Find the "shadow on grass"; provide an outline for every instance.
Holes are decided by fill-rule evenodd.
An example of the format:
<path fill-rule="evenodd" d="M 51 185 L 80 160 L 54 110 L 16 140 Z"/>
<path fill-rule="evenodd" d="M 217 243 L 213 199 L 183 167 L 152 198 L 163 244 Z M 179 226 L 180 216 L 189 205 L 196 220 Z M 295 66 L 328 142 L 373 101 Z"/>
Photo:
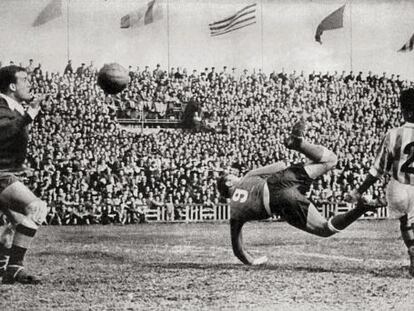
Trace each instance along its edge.
<path fill-rule="evenodd" d="M 371 275 L 375 277 L 404 278 L 411 278 L 408 273 L 408 266 L 385 268 L 379 268 L 371 269 L 364 267 L 351 267 L 347 268 L 335 267 L 330 268 L 287 264 L 277 265 L 268 264 L 260 266 L 251 266 L 235 263 L 234 264 L 228 263 L 205 263 L 183 262 L 170 262 L 168 263 L 142 263 L 138 265 L 143 268 L 162 269 L 197 270 L 230 271 L 265 271 L 280 272 L 280 274 L 286 275 L 287 271 L 294 272 L 323 273 L 333 273 L 353 275 Z"/>

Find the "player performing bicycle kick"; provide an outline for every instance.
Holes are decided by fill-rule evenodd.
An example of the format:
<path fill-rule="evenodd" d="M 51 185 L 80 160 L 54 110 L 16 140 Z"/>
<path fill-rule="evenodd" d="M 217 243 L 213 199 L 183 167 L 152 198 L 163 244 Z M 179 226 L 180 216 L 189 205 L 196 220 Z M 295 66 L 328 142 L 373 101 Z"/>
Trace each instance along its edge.
<path fill-rule="evenodd" d="M 280 162 L 250 171 L 243 177 L 239 178 L 231 174 L 226 174 L 217 180 L 217 186 L 220 193 L 223 197 L 230 198 L 231 216 L 230 222 L 232 246 L 235 256 L 246 265 L 259 265 L 267 262 L 267 257 L 254 258 L 243 248 L 242 231 L 243 225 L 249 221 L 266 219 L 274 215 L 280 216 L 291 225 L 302 230 L 321 237 L 328 237 L 343 230 L 365 213 L 373 208 L 373 202 L 369 204 L 362 199 L 358 201 L 355 208 L 343 214 L 336 215 L 328 220 L 321 216 L 314 205 L 306 196 L 313 181 L 335 167 L 338 158 L 333 152 L 322 146 L 311 144 L 303 138 L 306 126 L 305 120 L 301 119 L 294 125 L 291 135 L 285 142 L 286 147 L 304 154 L 310 161 L 305 164 L 295 164 L 288 167 L 282 162 Z"/>

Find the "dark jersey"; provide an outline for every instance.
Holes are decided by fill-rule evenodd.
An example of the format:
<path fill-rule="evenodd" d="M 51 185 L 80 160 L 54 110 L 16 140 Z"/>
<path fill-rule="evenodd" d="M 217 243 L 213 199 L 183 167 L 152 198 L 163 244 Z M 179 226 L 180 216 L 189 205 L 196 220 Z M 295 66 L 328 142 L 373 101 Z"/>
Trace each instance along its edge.
<path fill-rule="evenodd" d="M 298 218 L 299 214 L 306 219 L 307 208 L 310 203 L 306 196 L 306 192 L 309 190 L 312 180 L 307 174 L 303 165 L 293 165 L 272 175 L 250 176 L 244 176 L 236 185 L 231 200 L 231 218 L 243 220 L 245 218 L 250 220 L 257 219 L 255 220 L 265 219 L 270 216 L 265 207 L 265 200 L 267 200 L 266 204 L 269 204 L 270 213 L 284 217 L 285 219 Z M 265 187 L 268 194 L 265 198 Z"/>
<path fill-rule="evenodd" d="M 258 176 L 244 176 L 236 185 L 233 194 L 231 198 L 231 219 L 237 219 L 242 220 L 246 218 L 250 220 L 255 219 L 265 219 L 269 217 L 266 211 L 264 206 L 263 195 L 264 187 L 266 183 L 266 178 Z"/>
<path fill-rule="evenodd" d="M 18 167 L 23 163 L 26 157 L 28 138 L 27 127 L 31 120 L 30 116 L 25 112 L 22 116 L 18 111 L 10 109 L 5 99 L 0 96 L 0 170 Z"/>

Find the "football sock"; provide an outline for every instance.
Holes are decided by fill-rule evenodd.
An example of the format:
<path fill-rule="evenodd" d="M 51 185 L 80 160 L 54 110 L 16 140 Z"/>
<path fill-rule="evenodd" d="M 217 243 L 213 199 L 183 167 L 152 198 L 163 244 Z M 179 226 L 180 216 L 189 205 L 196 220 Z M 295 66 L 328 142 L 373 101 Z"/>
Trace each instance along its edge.
<path fill-rule="evenodd" d="M 27 227 L 21 224 L 17 225 L 15 234 L 10 252 L 9 265 L 23 265 L 24 257 L 37 230 L 32 228 Z"/>
<path fill-rule="evenodd" d="M 355 208 L 345 213 L 336 215 L 334 217 L 330 218 L 328 222 L 329 222 L 328 226 L 329 228 L 329 223 L 335 230 L 339 231 L 344 229 L 354 222 L 366 212 L 366 209 L 362 206 L 358 206 L 358 204 Z"/>
<path fill-rule="evenodd" d="M 414 246 L 414 231 L 413 224 L 408 224 L 408 219 L 406 215 L 400 218 L 400 228 L 402 237 L 404 242 L 407 247 L 408 248 L 410 248 L 412 246 Z"/>

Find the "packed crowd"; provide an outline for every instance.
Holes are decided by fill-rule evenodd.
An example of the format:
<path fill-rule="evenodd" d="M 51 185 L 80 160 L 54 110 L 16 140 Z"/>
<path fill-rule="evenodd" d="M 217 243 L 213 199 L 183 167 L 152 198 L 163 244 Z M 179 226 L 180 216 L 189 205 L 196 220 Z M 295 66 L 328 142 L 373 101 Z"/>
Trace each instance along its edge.
<path fill-rule="evenodd" d="M 33 92 L 51 94 L 44 103 L 41 115 L 33 124 L 28 164 L 33 170 L 26 178 L 31 189 L 52 207 L 47 219 L 49 224 L 131 223 L 144 221 L 147 209 L 153 206 L 167 206 L 172 220 L 182 218 L 188 205 L 199 204 L 210 206 L 221 203 L 214 181 L 221 171 L 229 169 L 242 174 L 253 168 L 278 161 L 290 163 L 304 160 L 299 154 L 286 149 L 283 143 L 298 115 L 304 113 L 309 115 L 311 119 L 306 135 L 309 140 L 333 149 L 339 158 L 337 168 L 314 183 L 310 195 L 316 201 L 342 201 L 345 193 L 359 185 L 370 166 L 381 138 L 388 128 L 401 123 L 398 99 L 400 90 L 413 84 L 396 76 L 344 73 L 297 73 L 273 72 L 268 75 L 259 70 L 253 72 L 222 69 L 219 73 L 212 67 L 200 72 L 193 70 L 190 75 L 186 69 L 172 68 L 169 73 L 158 66 L 153 70 L 129 67 L 132 82 L 127 89 L 115 97 L 106 96 L 96 84 L 96 69 L 92 63 L 88 66 L 83 64 L 75 70 L 68 64 L 63 73 L 44 72 L 40 64 L 36 67 L 31 63 L 27 70 L 32 73 Z M 202 125 L 199 130 L 174 130 L 164 129 L 152 135 L 130 132 L 119 127 L 116 121 L 121 112 L 130 117 L 134 117 L 133 110 L 140 111 L 145 107 L 146 118 L 181 118 L 174 112 L 178 104 L 184 106 L 190 102 L 196 105 L 194 119 Z M 383 180 L 368 192 L 373 198 L 384 196 Z"/>

